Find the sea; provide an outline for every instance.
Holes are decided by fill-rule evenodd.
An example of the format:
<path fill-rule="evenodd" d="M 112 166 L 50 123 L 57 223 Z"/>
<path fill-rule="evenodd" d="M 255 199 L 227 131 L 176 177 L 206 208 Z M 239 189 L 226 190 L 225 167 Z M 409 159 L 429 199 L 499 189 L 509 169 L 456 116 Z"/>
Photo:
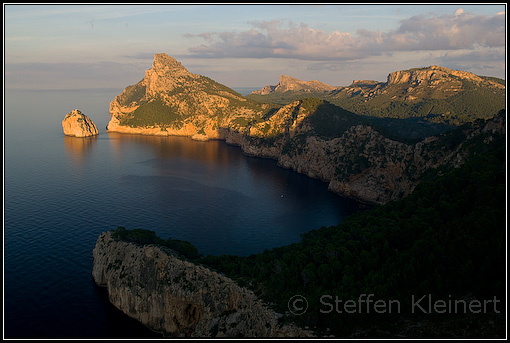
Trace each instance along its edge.
<path fill-rule="evenodd" d="M 3 300 L 4 338 L 73 339 L 104 339 L 161 337 L 119 311 L 109 303 L 105 289 L 95 285 L 92 276 L 92 251 L 100 233 L 122 226 L 128 229 L 140 228 L 154 231 L 163 239 L 171 238 L 189 241 L 204 255 L 232 254 L 246 256 L 300 241 L 300 235 L 310 230 L 338 224 L 347 216 L 358 211 L 358 204 L 328 191 L 326 183 L 278 166 L 275 160 L 244 156 L 240 148 L 217 140 L 198 142 L 185 137 L 162 137 L 124 134 L 105 132 L 109 118 L 109 104 L 123 89 L 25 90 L 4 89 L 4 213 Z M 90 138 L 64 137 L 61 120 L 74 109 L 78 109 L 92 119 L 98 128 L 100 135 Z M 248 93 L 246 87 L 239 92 Z"/>

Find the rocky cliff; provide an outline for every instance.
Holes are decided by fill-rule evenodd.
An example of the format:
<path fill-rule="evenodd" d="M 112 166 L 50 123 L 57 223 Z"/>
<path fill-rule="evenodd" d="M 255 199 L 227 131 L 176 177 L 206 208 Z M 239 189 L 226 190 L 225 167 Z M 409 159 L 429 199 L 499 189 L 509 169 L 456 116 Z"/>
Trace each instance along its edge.
<path fill-rule="evenodd" d="M 98 131 L 96 126 L 90 118 L 77 109 L 76 109 L 66 115 L 62 122 L 63 131 L 65 135 L 69 136 L 82 137 L 87 137 L 91 136 L 98 135 Z"/>
<path fill-rule="evenodd" d="M 326 121 L 336 134 L 326 135 L 327 131 L 323 131 L 321 136 L 317 131 L 318 124 L 313 123 L 314 116 L 300 116 L 300 113 L 309 113 L 310 109 L 303 109 L 304 100 L 285 106 L 278 113 L 283 112 L 294 113 L 294 119 L 287 121 L 288 125 L 281 129 L 284 133 L 277 136 L 268 144 L 266 139 L 257 137 L 257 128 L 250 130 L 250 135 L 242 134 L 229 130 L 224 133 L 227 143 L 240 146 L 247 155 L 269 157 L 277 160 L 279 165 L 327 182 L 329 190 L 346 197 L 370 204 L 384 204 L 390 201 L 402 198 L 410 194 L 428 172 L 434 172 L 441 168 L 457 168 L 463 164 L 470 152 L 471 143 L 476 140 L 485 139 L 489 142 L 497 135 L 505 134 L 506 115 L 503 111 L 493 119 L 486 121 L 481 120 L 441 135 L 431 136 L 413 145 L 393 140 L 383 135 L 370 126 L 347 121 L 344 125 L 335 125 L 333 120 Z"/>
<path fill-rule="evenodd" d="M 92 274 L 96 283 L 107 288 L 109 300 L 114 305 L 129 316 L 136 319 L 151 329 L 167 336 L 180 337 L 308 337 L 312 334 L 291 325 L 280 325 L 278 321 L 279 315 L 269 308 L 250 291 L 237 285 L 234 281 L 205 267 L 183 260 L 173 250 L 155 245 L 143 245 L 117 240 L 113 237 L 113 231 L 100 234 L 93 251 L 93 267 Z"/>
<path fill-rule="evenodd" d="M 350 86 L 336 89 L 323 98 L 333 103 L 357 113 L 381 117 L 403 118 L 420 117 L 430 121 L 459 125 L 479 118 L 488 119 L 500 110 L 505 108 L 505 85 L 504 80 L 494 78 L 478 76 L 472 73 L 433 65 L 425 68 L 417 68 L 393 72 L 388 75 L 386 82 L 364 81 L 355 81 Z"/>
<path fill-rule="evenodd" d="M 368 99 L 384 94 L 392 93 L 393 99 L 401 99 L 405 101 L 423 100 L 425 98 L 444 99 L 453 96 L 466 90 L 474 86 L 487 88 L 496 91 L 503 91 L 505 88 L 504 84 L 499 83 L 489 78 L 483 78 L 472 73 L 450 69 L 434 65 L 426 68 L 418 68 L 390 73 L 387 78 L 387 82 L 382 84 L 376 84 L 373 90 L 366 95 Z"/>
<path fill-rule="evenodd" d="M 505 89 L 504 85 L 489 78 L 483 78 L 472 73 L 463 71 L 455 70 L 435 65 L 424 68 L 418 68 L 390 73 L 387 78 L 387 85 L 396 84 L 404 84 L 417 85 L 430 82 L 432 85 L 436 85 L 440 83 L 448 83 L 449 88 L 460 90 L 458 88 L 464 86 L 458 81 L 462 80 L 466 80 L 482 86 L 494 87 L 496 89 Z"/>
<path fill-rule="evenodd" d="M 157 54 L 151 69 L 147 70 L 143 79 L 135 85 L 128 87 L 112 101 L 110 107 L 111 119 L 108 125 L 108 131 L 156 135 L 182 135 L 202 140 L 221 139 L 230 144 L 239 145 L 247 155 L 275 158 L 280 165 L 329 183 L 329 189 L 338 194 L 371 204 L 381 204 L 408 195 L 429 171 L 448 165 L 459 165 L 463 160 L 461 149 L 469 133 L 428 137 L 415 144 L 392 136 L 386 129 L 395 124 L 406 128 L 405 122 L 397 123 L 391 121 L 381 126 L 373 117 L 362 116 L 322 100 L 311 98 L 295 101 L 283 106 L 274 106 L 255 102 L 203 76 L 192 74 L 174 59 L 165 54 Z M 352 86 L 343 88 L 337 93 L 331 91 L 331 97 L 342 95 L 350 99 L 363 98 L 364 103 L 384 112 L 383 99 L 398 99 L 420 94 L 421 99 L 448 93 L 447 88 L 454 93 L 477 83 L 490 87 L 492 95 L 505 89 L 499 82 L 468 73 L 432 66 L 432 67 L 393 73 L 389 75 L 386 84 L 373 81 L 355 81 Z M 281 77 L 281 84 L 286 87 L 296 82 L 291 77 Z M 497 114 L 487 111 L 487 119 Z M 414 127 L 423 127 L 427 124 L 417 123 Z M 437 102 L 428 112 L 439 106 Z M 404 136 L 411 130 L 402 130 Z M 456 139 L 447 138 L 459 134 Z M 466 98 L 455 98 L 459 101 Z"/>
<path fill-rule="evenodd" d="M 253 91 L 252 94 L 256 94 L 265 95 L 273 93 L 282 93 L 287 91 L 310 92 L 328 92 L 337 88 L 315 80 L 309 81 L 304 81 L 291 77 L 292 76 L 281 75 L 279 81 L 278 85 L 268 85 L 263 88 L 259 90 Z"/>
<path fill-rule="evenodd" d="M 506 100 L 505 81 L 501 79 L 476 75 L 467 71 L 455 70 L 435 65 L 431 66 L 391 72 L 387 77 L 386 83 L 370 80 L 354 80 L 351 85 L 332 89 L 316 89 L 310 85 L 307 89 L 299 88 L 298 84 L 307 82 L 297 80 L 292 82 L 295 87 L 267 86 L 247 96 L 248 98 L 264 102 L 271 102 L 284 105 L 296 100 L 312 96 L 326 100 L 338 106 L 358 114 L 374 117 L 406 119 L 417 118 L 430 122 L 457 126 L 478 119 L 489 119 L 500 110 L 505 108 Z"/>
<path fill-rule="evenodd" d="M 165 54 L 156 54 L 151 68 L 145 72 L 145 77 L 138 83 L 128 87 L 111 102 L 110 107 L 111 118 L 107 126 L 108 131 L 157 135 L 174 135 L 187 136 L 202 140 L 219 138 L 218 131 L 220 127 L 229 127 L 240 130 L 247 122 L 258 119 L 267 111 L 268 106 L 249 100 L 232 90 L 206 77 L 191 73 L 173 58 Z"/>

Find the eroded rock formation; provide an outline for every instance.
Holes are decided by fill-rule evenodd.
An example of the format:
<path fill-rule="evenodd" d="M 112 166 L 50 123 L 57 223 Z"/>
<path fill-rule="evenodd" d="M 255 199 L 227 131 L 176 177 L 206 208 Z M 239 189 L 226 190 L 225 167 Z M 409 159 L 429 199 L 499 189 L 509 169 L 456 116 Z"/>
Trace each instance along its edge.
<path fill-rule="evenodd" d="M 394 138 L 391 133 L 393 122 L 383 128 L 367 116 L 359 115 L 320 99 L 306 98 L 281 106 L 276 106 L 255 102 L 206 77 L 191 73 L 173 58 L 165 54 L 156 54 L 152 68 L 145 72 L 145 77 L 135 85 L 128 87 L 110 103 L 111 120 L 108 125 L 108 131 L 154 135 L 178 135 L 191 137 L 197 140 L 220 139 L 239 146 L 249 155 L 276 159 L 280 165 L 329 183 L 329 189 L 338 194 L 371 204 L 383 204 L 410 194 L 426 172 L 447 165 L 460 165 L 464 159 L 463 143 L 470 135 L 461 133 L 454 139 L 443 136 L 419 136 L 422 142 L 412 143 Z M 404 102 L 456 94 L 473 84 L 486 85 L 487 94 L 504 91 L 504 85 L 489 78 L 436 66 L 391 73 L 386 83 L 363 80 L 356 81 L 350 86 L 331 91 L 332 96 L 360 97 L 360 103 L 368 103 L 375 98 L 391 103 L 400 99 Z M 282 90 L 320 89 L 318 82 L 304 82 L 282 75 L 278 88 Z M 415 133 L 408 126 L 404 135 L 408 138 Z M 435 105 L 426 112 L 432 115 Z M 473 125 L 468 131 L 477 132 Z"/>
<path fill-rule="evenodd" d="M 66 115 L 62 122 L 63 131 L 65 135 L 69 136 L 82 137 L 87 137 L 91 136 L 98 135 L 98 130 L 96 126 L 90 118 L 77 109 L 76 109 Z"/>
<path fill-rule="evenodd" d="M 135 85 L 129 86 L 110 103 L 110 110 L 111 118 L 107 126 L 108 131 L 117 132 L 168 136 L 166 135 L 187 136 L 199 140 L 217 139 L 219 127 L 230 127 L 240 129 L 249 121 L 262 115 L 266 106 L 248 100 L 232 90 L 206 77 L 191 73 L 173 58 L 165 54 L 156 54 L 151 68 L 145 72 L 145 77 Z"/>
<path fill-rule="evenodd" d="M 136 319 L 151 329 L 167 336 L 180 337 L 310 337 L 312 333 L 301 329 L 293 325 L 280 325 L 278 321 L 279 315 L 262 302 L 249 290 L 238 285 L 232 280 L 203 266 L 197 265 L 179 258 L 172 250 L 155 245 L 141 245 L 115 240 L 111 231 L 100 234 L 93 251 L 93 277 L 96 283 L 107 288 L 109 301 L 127 315 Z"/>

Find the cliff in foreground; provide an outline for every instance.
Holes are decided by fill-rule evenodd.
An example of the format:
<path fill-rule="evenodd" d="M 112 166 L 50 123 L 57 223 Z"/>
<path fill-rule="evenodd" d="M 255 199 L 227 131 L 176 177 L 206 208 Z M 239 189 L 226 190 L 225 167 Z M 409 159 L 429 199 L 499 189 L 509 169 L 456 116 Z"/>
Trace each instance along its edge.
<path fill-rule="evenodd" d="M 179 337 L 307 337 L 311 334 L 294 326 L 278 324 L 279 315 L 269 308 L 250 291 L 237 285 L 234 281 L 205 267 L 193 264 L 178 257 L 174 251 L 157 245 L 142 245 L 115 239 L 112 231 L 100 234 L 93 252 L 93 278 L 96 283 L 107 288 L 109 299 L 113 305 L 129 316 L 136 319 L 151 329 L 166 336 Z"/>

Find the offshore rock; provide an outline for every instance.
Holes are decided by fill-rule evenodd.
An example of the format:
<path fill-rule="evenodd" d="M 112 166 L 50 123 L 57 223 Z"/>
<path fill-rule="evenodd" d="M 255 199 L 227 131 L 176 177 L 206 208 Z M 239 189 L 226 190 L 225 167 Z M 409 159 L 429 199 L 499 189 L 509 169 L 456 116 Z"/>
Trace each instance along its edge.
<path fill-rule="evenodd" d="M 129 316 L 136 319 L 149 328 L 166 336 L 183 337 L 311 337 L 312 333 L 292 325 L 278 325 L 278 313 L 270 309 L 249 290 L 238 285 L 232 280 L 205 267 L 183 260 L 172 250 L 155 245 L 139 245 L 114 239 L 111 231 L 100 234 L 93 251 L 93 269 L 92 274 L 96 284 L 107 288 L 109 300 L 115 306 Z"/>
<path fill-rule="evenodd" d="M 91 136 L 98 135 L 98 130 L 96 126 L 90 118 L 77 109 L 76 109 L 66 115 L 62 122 L 63 131 L 65 135 L 69 136 L 82 137 L 87 137 Z"/>

